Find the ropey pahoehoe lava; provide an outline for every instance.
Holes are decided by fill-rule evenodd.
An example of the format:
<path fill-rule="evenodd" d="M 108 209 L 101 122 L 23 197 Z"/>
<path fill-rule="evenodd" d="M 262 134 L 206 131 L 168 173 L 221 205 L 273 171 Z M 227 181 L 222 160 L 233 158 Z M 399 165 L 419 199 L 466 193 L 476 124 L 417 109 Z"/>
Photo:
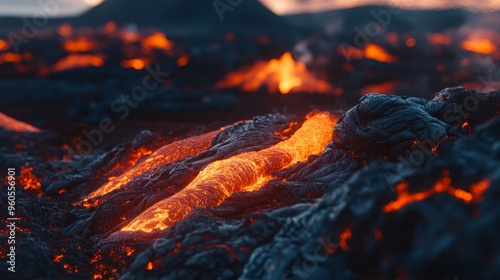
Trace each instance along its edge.
<path fill-rule="evenodd" d="M 484 93 L 457 87 L 443 90 L 433 99 L 374 94 L 364 96 L 357 105 L 345 112 L 312 112 L 306 116 L 270 114 L 171 141 L 160 140 L 157 134 L 142 132 L 137 137 L 106 152 L 68 157 L 65 145 L 55 140 L 58 136 L 4 116 L 0 136 L 6 144 L 2 148 L 2 165 L 23 165 L 25 180 L 37 185 L 32 188 L 19 188 L 17 204 L 22 218 L 19 222 L 19 250 L 41 250 L 36 254 L 19 256 L 18 265 L 34 264 L 21 272 L 23 277 L 42 275 L 47 278 L 107 279 L 112 277 L 169 278 L 275 279 L 308 275 L 314 279 L 329 275 L 336 279 L 382 276 L 388 278 L 447 278 L 457 275 L 472 277 L 479 272 L 488 280 L 498 275 L 496 237 L 499 230 L 493 221 L 500 215 L 496 193 L 499 185 L 499 136 L 500 91 Z M 56 156 L 32 152 L 42 146 Z M 463 105 L 473 100 L 475 107 Z"/>

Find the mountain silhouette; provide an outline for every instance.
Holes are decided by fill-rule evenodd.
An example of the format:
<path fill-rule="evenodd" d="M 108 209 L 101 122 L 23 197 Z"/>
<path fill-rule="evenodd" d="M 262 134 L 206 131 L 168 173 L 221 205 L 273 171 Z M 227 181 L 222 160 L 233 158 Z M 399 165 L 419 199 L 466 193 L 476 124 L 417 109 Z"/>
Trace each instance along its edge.
<path fill-rule="evenodd" d="M 102 26 L 111 20 L 119 24 L 134 24 L 140 27 L 156 27 L 170 33 L 209 34 L 231 31 L 244 30 L 266 32 L 264 31 L 282 30 L 289 27 L 287 21 L 273 13 L 257 0 L 140 0 L 107 0 L 88 11 L 73 21 L 76 25 L 95 26 Z"/>

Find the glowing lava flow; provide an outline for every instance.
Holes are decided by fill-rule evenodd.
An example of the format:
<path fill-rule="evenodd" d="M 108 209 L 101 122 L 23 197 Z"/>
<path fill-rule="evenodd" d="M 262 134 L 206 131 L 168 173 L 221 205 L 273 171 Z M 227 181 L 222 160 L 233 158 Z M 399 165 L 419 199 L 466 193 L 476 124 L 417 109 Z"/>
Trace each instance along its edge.
<path fill-rule="evenodd" d="M 104 57 L 101 55 L 79 54 L 71 54 L 66 57 L 61 59 L 52 67 L 54 72 L 60 71 L 79 68 L 94 67 L 100 67 L 104 65 Z"/>
<path fill-rule="evenodd" d="M 308 118 L 304 123 L 290 138 L 263 150 L 244 153 L 226 159 L 213 162 L 205 167 L 192 182 L 181 191 L 155 204 L 138 216 L 120 231 L 138 231 L 151 232 L 155 229 L 164 229 L 187 216 L 195 207 L 206 207 L 217 206 L 234 193 L 246 190 L 259 189 L 266 180 L 276 171 L 306 160 L 309 156 L 320 154 L 331 140 L 336 119 L 326 113 L 319 113 Z"/>
<path fill-rule="evenodd" d="M 2 113 L 0 113 L 0 127 L 16 132 L 25 133 L 39 133 L 43 132 L 40 129 L 23 122 L 17 120 L 6 115 Z"/>
<path fill-rule="evenodd" d="M 206 149 L 210 146 L 213 139 L 220 131 L 213 131 L 208 133 L 174 142 L 163 147 L 157 150 L 142 162 L 118 177 L 112 177 L 108 178 L 109 181 L 98 189 L 90 194 L 84 201 L 104 195 L 120 188 L 145 172 L 156 166 L 172 163 L 197 154 Z"/>
<path fill-rule="evenodd" d="M 376 60 L 382 62 L 391 63 L 396 61 L 397 59 L 386 51 L 385 49 L 377 45 L 373 44 L 368 44 L 364 50 L 364 54 L 367 59 L 371 59 Z"/>
<path fill-rule="evenodd" d="M 486 39 L 472 39 L 468 40 L 465 40 L 461 43 L 461 47 L 466 50 L 472 52 L 480 54 L 493 54 L 497 49 L 496 45 L 490 40 Z"/>
<path fill-rule="evenodd" d="M 484 180 L 472 185 L 470 188 L 470 192 L 456 188 L 451 185 L 451 180 L 447 172 L 444 172 L 444 177 L 436 182 L 433 187 L 425 191 L 414 193 L 408 193 L 408 182 L 401 182 L 396 185 L 397 199 L 384 206 L 383 212 L 387 213 L 397 211 L 401 209 L 405 206 L 413 202 L 424 200 L 437 193 L 447 193 L 467 203 L 481 201 L 484 193 L 487 189 L 489 185 L 489 181 Z"/>
<path fill-rule="evenodd" d="M 333 91 L 328 83 L 318 79 L 311 75 L 307 70 L 306 65 L 300 62 L 295 62 L 291 54 L 287 52 L 280 59 L 273 59 L 268 62 L 258 62 L 249 69 L 243 69 L 239 71 L 228 74 L 223 81 L 216 84 L 221 87 L 241 87 L 244 91 L 251 92 L 258 91 L 261 87 L 265 85 L 269 93 L 274 93 L 279 92 L 286 95 L 292 91 L 305 91 L 315 93 L 329 93 Z"/>

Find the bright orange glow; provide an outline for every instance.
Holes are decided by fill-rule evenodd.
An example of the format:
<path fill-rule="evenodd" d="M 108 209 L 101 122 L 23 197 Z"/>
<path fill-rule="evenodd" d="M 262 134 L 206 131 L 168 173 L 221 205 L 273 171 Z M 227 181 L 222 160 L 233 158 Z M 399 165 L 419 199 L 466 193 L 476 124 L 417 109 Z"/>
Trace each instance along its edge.
<path fill-rule="evenodd" d="M 71 54 L 66 57 L 58 61 L 53 67 L 53 71 L 60 71 L 79 68 L 94 67 L 101 67 L 104 63 L 104 59 L 102 56 L 98 55 L 74 54 Z"/>
<path fill-rule="evenodd" d="M 368 59 L 376 60 L 382 62 L 391 63 L 397 61 L 397 59 L 386 51 L 386 50 L 379 46 L 374 44 L 369 44 L 365 47 L 364 52 L 364 56 Z"/>
<path fill-rule="evenodd" d="M 66 23 L 65 23 L 58 27 L 57 31 L 60 36 L 67 37 L 71 36 L 73 33 L 73 29 L 71 25 Z"/>
<path fill-rule="evenodd" d="M 66 41 L 63 44 L 63 48 L 66 52 L 70 53 L 87 52 L 91 51 L 97 48 L 95 43 L 83 37 L 80 37 L 75 39 Z"/>
<path fill-rule="evenodd" d="M 39 191 L 41 187 L 41 183 L 40 182 L 33 172 L 33 167 L 21 167 L 20 170 L 20 180 L 19 178 L 20 185 L 26 189 L 36 190 Z"/>
<path fill-rule="evenodd" d="M 188 57 L 184 56 L 182 57 L 180 57 L 177 61 L 178 66 L 182 67 L 187 65 L 189 61 Z"/>
<path fill-rule="evenodd" d="M 56 255 L 53 260 L 55 262 L 60 262 L 64 256 L 62 255 Z"/>
<path fill-rule="evenodd" d="M 115 190 L 119 189 L 123 186 L 152 168 L 158 166 L 169 164 L 197 154 L 211 146 L 212 139 L 221 131 L 213 131 L 208 133 L 174 142 L 163 147 L 157 150 L 136 166 L 128 170 L 128 171 L 117 177 L 112 177 L 108 178 L 108 182 L 95 191 L 88 195 L 86 199 L 90 199 L 102 196 Z"/>
<path fill-rule="evenodd" d="M 436 33 L 429 36 L 428 41 L 430 45 L 450 45 L 452 44 L 452 40 L 450 36 L 437 33 Z"/>
<path fill-rule="evenodd" d="M 136 250 L 132 248 L 128 248 L 126 249 L 127 251 L 126 255 L 129 256 L 131 256 L 135 251 Z"/>
<path fill-rule="evenodd" d="M 487 180 L 483 180 L 474 184 L 470 187 L 470 191 L 473 197 L 475 202 L 479 202 L 482 201 L 484 193 L 488 189 L 490 182 Z"/>
<path fill-rule="evenodd" d="M 369 85 L 366 86 L 361 89 L 361 93 L 364 95 L 371 93 L 392 94 L 396 91 L 397 87 L 401 84 L 397 81 L 388 81 L 381 83 L 377 84 Z"/>
<path fill-rule="evenodd" d="M 16 132 L 25 133 L 41 133 L 42 131 L 38 128 L 10 117 L 2 113 L 0 113 L 0 127 L 6 129 Z"/>
<path fill-rule="evenodd" d="M 15 63 L 21 62 L 23 60 L 23 56 L 19 55 L 21 54 L 11 53 L 3 53 L 5 54 L 0 54 L 0 63 L 4 62 Z"/>
<path fill-rule="evenodd" d="M 483 38 L 485 39 L 473 39 L 465 40 L 461 42 L 461 47 L 466 50 L 472 52 L 480 54 L 493 54 L 497 49 L 496 45 L 491 41 L 488 39 Z"/>
<path fill-rule="evenodd" d="M 196 207 L 210 207 L 217 206 L 234 193 L 242 191 L 252 191 L 260 189 L 263 185 L 258 182 L 266 182 L 273 172 L 293 165 L 301 161 L 306 161 L 309 156 L 320 154 L 331 140 L 336 119 L 327 113 L 318 113 L 308 118 L 303 124 L 290 138 L 263 150 L 243 153 L 229 158 L 213 162 L 206 166 L 191 183 L 179 192 L 155 204 L 142 213 L 121 230 L 122 232 L 133 231 L 151 232 L 155 229 L 165 229 L 185 217 Z"/>
<path fill-rule="evenodd" d="M 216 84 L 221 87 L 241 87 L 244 91 L 251 92 L 258 91 L 262 86 L 266 86 L 269 93 L 275 93 L 279 92 L 286 95 L 292 91 L 303 91 L 315 93 L 328 93 L 332 92 L 330 85 L 326 82 L 318 79 L 311 75 L 307 70 L 306 65 L 300 62 L 295 62 L 291 54 L 288 52 L 278 59 L 273 59 L 268 62 L 259 62 L 247 69 L 243 69 L 233 73 L 228 74 L 223 81 Z"/>
<path fill-rule="evenodd" d="M 2 51 L 6 49 L 7 49 L 8 45 L 7 42 L 1 39 L 0 40 L 0 51 Z"/>
<path fill-rule="evenodd" d="M 164 34 L 160 32 L 157 32 L 143 40 L 143 46 L 147 49 L 165 49 L 167 50 L 172 48 L 173 44 L 166 38 Z"/>
<path fill-rule="evenodd" d="M 383 211 L 386 213 L 397 211 L 411 203 L 424 200 L 437 193 L 448 193 L 456 198 L 468 203 L 473 202 L 481 202 L 484 193 L 487 189 L 490 183 L 486 180 L 481 181 L 471 186 L 470 192 L 456 188 L 451 185 L 451 180 L 445 172 L 443 177 L 435 183 L 433 187 L 425 191 L 414 193 L 408 193 L 408 183 L 404 181 L 397 184 L 395 188 L 397 195 L 397 199 L 384 206 Z"/>
<path fill-rule="evenodd" d="M 137 58 L 135 59 L 125 60 L 121 62 L 121 66 L 124 68 L 132 68 L 136 70 L 140 70 L 144 69 L 148 64 L 149 66 L 149 61 L 143 58 Z"/>

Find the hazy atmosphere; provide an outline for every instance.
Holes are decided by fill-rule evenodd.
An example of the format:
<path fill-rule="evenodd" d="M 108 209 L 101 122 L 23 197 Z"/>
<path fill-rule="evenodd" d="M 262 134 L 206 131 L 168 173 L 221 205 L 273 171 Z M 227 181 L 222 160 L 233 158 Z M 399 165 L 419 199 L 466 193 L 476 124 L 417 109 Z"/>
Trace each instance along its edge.
<path fill-rule="evenodd" d="M 262 0 L 260 1 L 277 14 L 289 14 L 305 12 L 312 12 L 331 9 L 345 8 L 366 5 L 378 4 L 385 5 L 395 5 L 407 8 L 424 9 L 437 9 L 457 7 L 464 7 L 472 9 L 487 10 L 496 9 L 500 9 L 500 2 L 495 0 L 487 0 L 479 2 L 464 0 L 451 0 L 441 1 L 425 0 L 421 1 L 403 0 L 337 0 Z M 40 11 L 40 3 L 50 2 L 48 1 L 19 0 L 17 1 L 4 0 L 0 0 L 0 15 L 29 15 Z M 61 5 L 61 16 L 78 14 L 102 2 L 102 0 L 63 0 L 59 1 L 66 4 Z"/>

